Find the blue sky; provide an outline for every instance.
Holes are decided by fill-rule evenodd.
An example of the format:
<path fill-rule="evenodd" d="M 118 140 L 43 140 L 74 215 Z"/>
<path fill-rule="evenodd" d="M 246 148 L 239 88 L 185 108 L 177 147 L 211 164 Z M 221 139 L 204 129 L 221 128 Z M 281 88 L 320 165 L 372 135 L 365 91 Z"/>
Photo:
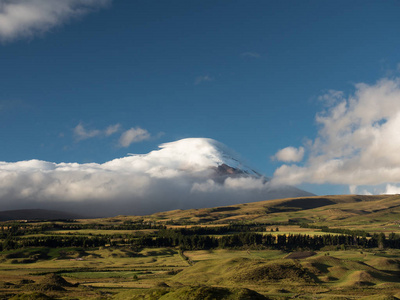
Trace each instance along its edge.
<path fill-rule="evenodd" d="M 287 172 L 294 172 L 303 178 L 292 178 L 290 182 L 318 194 L 349 193 L 349 187 L 358 192 L 360 186 L 370 186 L 369 192 L 373 192 L 375 186 L 396 183 L 398 179 L 389 177 L 373 182 L 350 176 L 347 183 L 331 178 L 320 180 L 311 175 L 317 160 L 331 161 L 332 156 L 346 161 L 357 154 L 346 155 L 343 150 L 329 156 L 334 140 L 320 145 L 315 141 L 328 137 L 319 132 L 320 128 L 332 129 L 332 122 L 320 123 L 315 117 L 323 111 L 330 117 L 339 103 L 355 98 L 362 107 L 364 98 L 355 96 L 363 88 L 356 84 L 363 83 L 371 88 L 365 93 L 386 88 L 397 93 L 400 57 L 400 3 L 396 1 L 155 1 L 90 0 L 82 9 L 80 0 L 67 0 L 62 8 L 52 7 L 55 2 L 44 0 L 16 1 L 26 12 L 17 19 L 7 0 L 0 0 L 0 161 L 11 162 L 34 159 L 55 162 L 101 163 L 132 153 L 146 153 L 157 148 L 159 144 L 189 137 L 208 137 L 222 142 L 242 155 L 250 165 L 271 177 L 278 168 L 278 178 L 289 177 Z M 295 150 L 304 149 L 304 155 L 295 159 L 274 155 L 280 150 L 290 146 Z M 389 116 L 383 115 L 377 119 L 389 120 Z M 38 8 L 46 8 L 36 12 L 31 3 Z M 372 125 L 376 119 L 369 119 Z"/>

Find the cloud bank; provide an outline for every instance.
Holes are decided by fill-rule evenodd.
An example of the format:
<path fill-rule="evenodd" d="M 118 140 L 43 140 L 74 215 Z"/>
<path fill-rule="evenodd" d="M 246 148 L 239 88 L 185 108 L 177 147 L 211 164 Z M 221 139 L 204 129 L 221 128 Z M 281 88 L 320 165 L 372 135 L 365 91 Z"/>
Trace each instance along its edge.
<path fill-rule="evenodd" d="M 56 209 L 79 213 L 83 215 L 102 216 L 110 216 L 120 214 L 143 214 L 181 208 L 209 207 L 300 195 L 305 194 L 295 188 L 274 186 L 259 177 L 235 177 L 218 174 L 217 167 L 224 163 L 237 164 L 233 167 L 246 170 L 224 145 L 210 139 L 186 139 L 161 145 L 159 149 L 144 155 L 133 155 L 112 160 L 102 164 L 92 163 L 83 164 L 73 163 L 57 163 L 35 160 L 15 162 L 0 162 L 0 210 L 27 208 L 37 208 Z"/>
<path fill-rule="evenodd" d="M 308 158 L 304 165 L 283 165 L 275 171 L 273 181 L 278 182 L 284 182 L 289 184 L 312 183 L 321 184 L 325 183 L 351 185 L 351 191 L 357 191 L 357 186 L 369 186 L 386 185 L 386 191 L 399 191 L 395 184 L 400 182 L 400 79 L 383 79 L 372 85 L 362 83 L 355 85 L 355 93 L 346 98 L 342 92 L 332 91 L 320 98 L 325 102 L 328 108 L 316 115 L 316 120 L 320 128 L 317 136 L 308 146 Z"/>
<path fill-rule="evenodd" d="M 61 25 L 73 18 L 82 16 L 96 9 L 104 7 L 109 4 L 112 0 L 0 0 L 0 40 L 7 41 L 25 37 L 32 38 L 38 34 L 42 34 L 57 26 Z"/>

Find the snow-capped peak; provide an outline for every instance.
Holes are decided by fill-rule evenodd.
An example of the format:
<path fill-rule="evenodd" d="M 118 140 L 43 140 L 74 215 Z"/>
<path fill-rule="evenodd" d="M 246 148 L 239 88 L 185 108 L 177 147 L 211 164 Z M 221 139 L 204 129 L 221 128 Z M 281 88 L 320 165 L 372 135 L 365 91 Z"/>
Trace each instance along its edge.
<path fill-rule="evenodd" d="M 289 186 L 276 186 L 242 163 L 238 155 L 224 145 L 212 139 L 200 138 L 189 138 L 169 143 L 163 144 L 158 149 L 147 154 L 127 156 L 100 164 L 94 163 L 81 164 L 75 163 L 55 163 L 35 160 L 11 163 L 0 162 L 0 197 L 3 207 L 10 209 L 20 209 L 27 206 L 50 209 L 63 209 L 73 212 L 90 211 L 94 214 L 102 213 L 103 215 L 118 214 L 139 214 L 181 208 L 207 207 L 271 199 L 310 195 L 311 194 Z"/>
<path fill-rule="evenodd" d="M 241 162 L 236 153 L 223 144 L 215 140 L 207 138 L 187 138 L 168 143 L 165 143 L 159 146 L 160 150 L 154 151 L 148 154 L 148 158 L 159 159 L 167 159 L 171 162 L 174 162 L 179 169 L 188 169 L 201 171 L 201 170 L 213 168 L 219 168 L 221 171 L 221 166 L 226 169 L 227 165 L 231 170 L 235 169 L 238 173 L 242 173 L 254 176 L 260 176 L 259 174 Z"/>

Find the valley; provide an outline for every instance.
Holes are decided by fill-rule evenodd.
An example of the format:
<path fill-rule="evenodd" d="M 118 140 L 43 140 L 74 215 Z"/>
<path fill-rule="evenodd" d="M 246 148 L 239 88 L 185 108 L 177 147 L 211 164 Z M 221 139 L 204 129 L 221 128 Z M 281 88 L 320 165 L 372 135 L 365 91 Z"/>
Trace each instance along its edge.
<path fill-rule="evenodd" d="M 21 220 L 5 221 L 0 223 L 1 234 L 0 299 L 292 299 L 400 299 L 400 237 L 399 233 L 400 199 L 399 195 L 363 196 L 348 195 L 342 196 L 307 197 L 265 201 L 220 207 L 162 212 L 145 216 L 119 216 L 101 219 L 51 220 Z"/>

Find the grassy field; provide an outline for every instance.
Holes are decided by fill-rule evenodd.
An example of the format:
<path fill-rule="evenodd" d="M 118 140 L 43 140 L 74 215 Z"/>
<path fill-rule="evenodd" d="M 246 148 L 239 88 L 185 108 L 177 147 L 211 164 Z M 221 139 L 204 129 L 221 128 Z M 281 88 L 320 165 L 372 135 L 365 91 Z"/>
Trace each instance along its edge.
<path fill-rule="evenodd" d="M 12 295 L 30 294 L 36 291 L 56 299 L 123 299 L 128 296 L 132 299 L 183 299 L 178 297 L 182 292 L 185 296 L 189 290 L 196 295 L 195 288 L 206 287 L 223 288 L 219 292 L 225 295 L 223 299 L 253 299 L 251 298 L 234 298 L 235 293 L 242 293 L 248 289 L 254 292 L 259 299 L 288 299 L 292 297 L 303 299 L 333 299 L 340 296 L 344 299 L 358 299 L 362 297 L 379 297 L 383 294 L 394 299 L 400 295 L 400 284 L 398 274 L 400 269 L 399 250 L 387 251 L 383 250 L 363 251 L 354 250 L 307 253 L 306 258 L 301 258 L 301 252 L 292 253 L 297 259 L 288 258 L 289 253 L 273 250 L 246 251 L 242 250 L 188 251 L 184 254 L 194 262 L 191 266 L 179 256 L 176 250 L 162 249 L 144 249 L 138 253 L 143 256 L 126 259 L 120 251 L 109 249 L 87 251 L 88 257 L 83 261 L 75 261 L 68 259 L 50 259 L 27 264 L 21 263 L 16 264 L 6 260 L 0 266 L 0 292 L 3 300 Z M 67 284 L 59 284 L 60 279 L 66 280 Z M 50 280 L 50 276 L 57 277 Z"/>
<path fill-rule="evenodd" d="M 3 222 L 0 258 L 0 299 L 256 299 L 400 299 L 400 249 L 381 247 L 374 248 L 327 246 L 317 250 L 303 249 L 274 249 L 257 245 L 233 248 L 197 249 L 186 250 L 179 247 L 138 247 L 123 241 L 145 238 L 152 240 L 160 229 L 155 226 L 163 225 L 171 230 L 205 228 L 222 228 L 230 224 L 252 224 L 262 229 L 261 234 L 278 236 L 299 234 L 307 236 L 334 235 L 339 233 L 322 232 L 321 227 L 361 230 L 370 233 L 399 234 L 400 196 L 328 196 L 322 197 L 277 200 L 214 208 L 165 212 L 143 217 L 125 216 L 103 219 L 49 222 Z M 111 244 L 94 247 L 11 247 L 9 238 L 13 226 L 19 230 L 17 240 L 55 236 L 63 238 L 82 237 L 86 239 L 107 238 Z M 236 232 L 226 232 L 222 234 L 208 234 L 216 239 L 232 235 Z M 125 229 L 136 224 L 144 228 Z M 304 222 L 315 227 L 304 229 Z"/>

